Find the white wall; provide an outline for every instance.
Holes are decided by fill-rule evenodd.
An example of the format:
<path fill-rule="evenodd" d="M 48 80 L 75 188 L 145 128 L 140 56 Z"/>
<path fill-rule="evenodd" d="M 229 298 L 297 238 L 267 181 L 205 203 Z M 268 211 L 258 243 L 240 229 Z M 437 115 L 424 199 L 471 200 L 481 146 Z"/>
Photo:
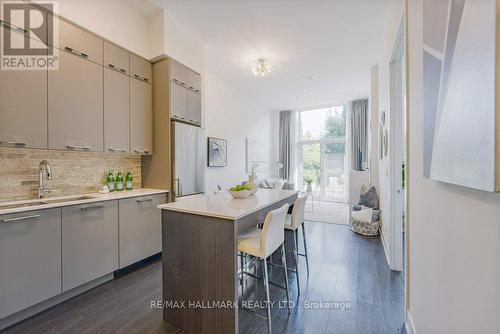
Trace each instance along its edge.
<path fill-rule="evenodd" d="M 384 43 L 378 66 L 378 70 L 379 82 L 378 86 L 379 98 L 379 113 L 386 112 L 385 130 L 386 128 L 391 136 L 390 121 L 390 64 L 398 30 L 404 13 L 404 1 L 400 0 L 393 3 L 390 14 L 386 22 Z M 379 160 L 378 171 L 379 169 L 379 181 L 380 205 L 382 212 L 382 236 L 387 252 L 390 245 L 390 206 L 390 177 L 389 173 L 390 163 L 390 152 L 391 148 L 389 145 L 389 152 L 383 159 Z"/>
<path fill-rule="evenodd" d="M 379 73 L 378 66 L 373 66 L 370 71 L 370 93 L 369 102 L 370 106 L 369 113 L 369 121 L 370 133 L 368 141 L 370 155 L 369 160 L 371 185 L 375 186 L 378 191 L 379 189 L 379 142 L 378 138 L 379 134 L 378 130 L 379 126 Z"/>
<path fill-rule="evenodd" d="M 205 90 L 205 122 L 206 136 L 227 139 L 227 167 L 215 167 L 207 168 L 207 194 L 217 189 L 217 185 L 221 185 L 224 190 L 247 179 L 246 169 L 245 137 L 259 138 L 269 141 L 270 146 L 273 147 L 272 128 L 273 114 L 262 105 L 244 95 L 244 93 L 237 90 L 223 79 L 210 72 L 206 71 L 204 80 Z"/>
<path fill-rule="evenodd" d="M 109 40 L 146 58 L 150 58 L 151 52 L 150 53 L 149 24 L 148 19 L 129 5 L 120 0 L 108 0 L 104 1 L 94 0 L 58 0 L 59 14 L 85 28 Z"/>
<path fill-rule="evenodd" d="M 500 333 L 500 195 L 441 183 L 423 178 L 423 107 L 422 28 L 422 0 L 411 0 L 409 4 L 409 78 L 410 82 L 409 109 L 409 188 L 410 192 L 409 203 L 409 311 L 418 333 Z"/>

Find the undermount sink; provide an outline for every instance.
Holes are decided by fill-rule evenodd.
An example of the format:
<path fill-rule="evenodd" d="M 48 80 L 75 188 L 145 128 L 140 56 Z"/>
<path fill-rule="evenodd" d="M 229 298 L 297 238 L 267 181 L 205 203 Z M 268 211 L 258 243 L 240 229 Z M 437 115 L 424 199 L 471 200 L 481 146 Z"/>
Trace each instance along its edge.
<path fill-rule="evenodd" d="M 91 199 L 95 198 L 95 196 L 83 195 L 81 196 L 77 196 L 64 198 L 48 199 L 42 199 L 34 201 L 22 203 L 10 204 L 4 205 L 0 204 L 0 210 L 5 209 L 10 209 L 28 207 L 58 203 L 64 203 L 84 200 Z"/>

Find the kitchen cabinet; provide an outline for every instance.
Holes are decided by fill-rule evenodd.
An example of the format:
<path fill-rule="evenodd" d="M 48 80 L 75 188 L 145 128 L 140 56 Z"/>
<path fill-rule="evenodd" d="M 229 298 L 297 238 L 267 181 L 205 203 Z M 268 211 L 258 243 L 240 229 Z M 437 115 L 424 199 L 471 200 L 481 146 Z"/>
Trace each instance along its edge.
<path fill-rule="evenodd" d="M 201 75 L 191 70 L 188 70 L 188 86 L 187 88 L 193 91 L 200 93 L 201 91 Z"/>
<path fill-rule="evenodd" d="M 62 50 L 69 52 L 76 56 L 96 63 L 102 65 L 103 63 L 103 40 L 96 36 L 62 19 L 54 18 L 54 20 L 58 20 L 59 32 L 59 45 L 54 45 Z"/>
<path fill-rule="evenodd" d="M 51 209 L 4 215 L 0 216 L 0 319 L 55 296 L 61 293 L 61 208 Z"/>
<path fill-rule="evenodd" d="M 188 75 L 189 69 L 183 65 L 176 61 L 172 59 L 170 65 L 170 80 L 175 83 L 181 86 L 186 87 L 188 86 Z"/>
<path fill-rule="evenodd" d="M 131 79 L 130 82 L 130 133 L 131 153 L 148 154 L 153 154 L 153 121 L 152 98 L 152 89 L 151 85 L 141 80 Z"/>
<path fill-rule="evenodd" d="M 172 82 L 170 85 L 170 97 L 171 103 L 170 107 L 171 113 L 171 117 L 177 119 L 187 121 L 188 117 L 187 111 L 188 97 L 188 90 L 182 86 L 178 84 Z"/>
<path fill-rule="evenodd" d="M 187 93 L 188 97 L 187 106 L 187 110 L 188 118 L 189 122 L 199 125 L 201 125 L 201 94 L 190 90 L 188 90 Z"/>
<path fill-rule="evenodd" d="M 118 201 L 103 202 L 72 206 L 62 208 L 62 289 L 66 291 L 110 273 L 118 269 Z"/>
<path fill-rule="evenodd" d="M 47 33 L 46 29 L 37 29 L 36 32 L 28 30 L 25 26 L 24 15 L 9 15 L 3 14 L 0 20 L 0 26 L 10 30 L 27 36 L 33 39 L 41 42 L 43 41 L 47 41 Z M 46 22 L 47 13 L 38 9 L 38 8 L 33 5 L 26 3 L 22 3 L 23 9 L 29 9 L 30 13 L 36 12 L 38 17 L 42 16 L 41 22 Z M 0 6 L 3 6 L 3 4 L 8 5 L 19 6 L 18 3 L 9 0 L 5 1 L 0 1 Z M 39 46 L 32 46 L 37 48 Z"/>
<path fill-rule="evenodd" d="M 48 109 L 49 149 L 67 149 L 93 151 L 103 151 L 103 67 L 80 57 L 66 52 L 59 52 L 59 70 L 48 72 Z"/>
<path fill-rule="evenodd" d="M 161 210 L 157 208 L 158 205 L 166 203 L 166 194 L 155 195 L 119 200 L 119 215 L 120 219 L 119 224 L 119 267 L 123 268 L 162 251 L 161 224 Z"/>
<path fill-rule="evenodd" d="M 114 69 L 104 68 L 104 151 L 115 153 L 127 153 L 130 151 L 129 144 L 129 133 L 130 117 L 129 110 L 130 104 L 129 82 L 130 78 L 126 75 Z"/>
<path fill-rule="evenodd" d="M 130 54 L 130 68 L 131 76 L 136 79 L 149 83 L 153 82 L 152 81 L 152 66 L 150 62 L 145 59 L 138 56 L 134 54 Z"/>
<path fill-rule="evenodd" d="M 47 142 L 47 71 L 41 70 L 0 70 L 0 146 L 13 147 L 38 148 L 46 149 L 48 147 Z M 11 38 L 15 44 L 24 43 L 24 35 L 16 33 L 11 33 Z M 42 47 L 42 43 L 34 40 L 30 42 L 36 47 Z M 0 34 L 4 34 L 7 30 L 0 28 Z"/>
<path fill-rule="evenodd" d="M 104 66 L 111 69 L 128 75 L 129 71 L 130 53 L 126 50 L 107 42 L 104 42 Z"/>

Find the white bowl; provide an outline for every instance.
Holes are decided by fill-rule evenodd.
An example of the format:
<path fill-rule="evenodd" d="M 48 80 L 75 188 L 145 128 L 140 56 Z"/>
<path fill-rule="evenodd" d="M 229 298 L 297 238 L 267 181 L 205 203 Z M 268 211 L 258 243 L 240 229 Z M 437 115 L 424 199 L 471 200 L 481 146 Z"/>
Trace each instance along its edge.
<path fill-rule="evenodd" d="M 234 199 L 242 199 L 247 198 L 250 196 L 251 192 L 251 190 L 245 190 L 235 191 L 227 190 L 231 195 Z"/>

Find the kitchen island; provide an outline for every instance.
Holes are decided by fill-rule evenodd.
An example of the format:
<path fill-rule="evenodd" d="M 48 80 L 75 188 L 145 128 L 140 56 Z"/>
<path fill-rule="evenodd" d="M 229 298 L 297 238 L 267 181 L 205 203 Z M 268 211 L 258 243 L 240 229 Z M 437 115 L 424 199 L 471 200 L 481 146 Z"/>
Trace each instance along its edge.
<path fill-rule="evenodd" d="M 206 196 L 198 195 L 179 199 L 175 202 L 158 206 L 162 209 L 163 275 L 163 320 L 189 333 L 238 333 L 238 310 L 235 306 L 238 299 L 237 235 L 263 222 L 268 212 L 285 204 L 293 205 L 298 193 L 297 191 L 260 189 L 256 194 L 245 199 L 234 199 L 227 193 Z"/>

